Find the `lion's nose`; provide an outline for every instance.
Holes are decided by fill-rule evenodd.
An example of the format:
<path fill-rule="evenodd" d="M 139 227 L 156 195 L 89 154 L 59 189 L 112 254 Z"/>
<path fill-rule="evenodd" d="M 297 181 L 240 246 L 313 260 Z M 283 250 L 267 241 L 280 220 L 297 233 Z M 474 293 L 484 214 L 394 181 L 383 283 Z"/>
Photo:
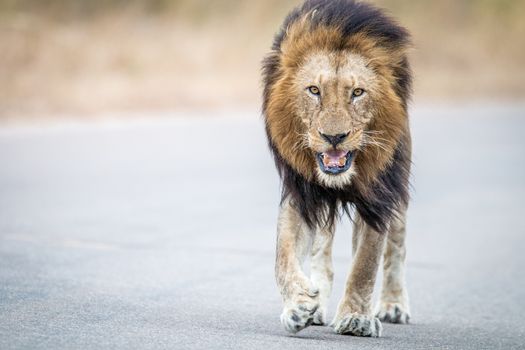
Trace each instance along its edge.
<path fill-rule="evenodd" d="M 322 137 L 324 139 L 334 147 L 334 148 L 341 143 L 348 137 L 349 133 L 333 135 L 327 135 L 320 132 L 320 134 Z"/>

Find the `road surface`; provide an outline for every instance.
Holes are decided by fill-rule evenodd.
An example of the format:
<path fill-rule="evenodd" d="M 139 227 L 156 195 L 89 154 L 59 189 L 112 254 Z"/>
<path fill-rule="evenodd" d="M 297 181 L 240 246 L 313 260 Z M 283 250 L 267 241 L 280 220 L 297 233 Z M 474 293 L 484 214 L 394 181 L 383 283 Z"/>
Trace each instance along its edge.
<path fill-rule="evenodd" d="M 413 189 L 408 231 L 408 278 L 413 324 L 406 326 L 384 324 L 383 338 L 368 339 L 336 335 L 327 327 L 309 328 L 291 337 L 279 325 L 281 303 L 273 276 L 276 219 L 280 185 L 266 146 L 262 122 L 255 111 L 204 115 L 146 116 L 126 122 L 73 123 L 39 127 L 0 127 L 0 349 L 458 349 L 525 349 L 525 105 L 422 106 L 413 108 L 414 166 Z M 337 232 L 334 255 L 336 277 L 329 317 L 334 313 L 350 263 L 350 224 L 345 220 Z"/>

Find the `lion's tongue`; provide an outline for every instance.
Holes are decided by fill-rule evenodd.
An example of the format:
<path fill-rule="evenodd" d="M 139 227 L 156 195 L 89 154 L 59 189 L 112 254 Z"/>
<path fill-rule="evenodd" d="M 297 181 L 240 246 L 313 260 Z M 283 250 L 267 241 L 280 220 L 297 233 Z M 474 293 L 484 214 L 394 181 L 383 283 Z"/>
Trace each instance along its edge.
<path fill-rule="evenodd" d="M 323 163 L 325 167 L 341 167 L 345 166 L 347 152 L 343 151 L 332 150 L 324 153 L 323 154 Z"/>

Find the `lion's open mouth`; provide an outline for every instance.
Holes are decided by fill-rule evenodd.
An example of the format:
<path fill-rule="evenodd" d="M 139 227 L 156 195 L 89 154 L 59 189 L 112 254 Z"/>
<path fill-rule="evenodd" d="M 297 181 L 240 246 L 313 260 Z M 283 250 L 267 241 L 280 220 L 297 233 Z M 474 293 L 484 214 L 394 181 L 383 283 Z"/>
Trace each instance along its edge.
<path fill-rule="evenodd" d="M 323 172 L 327 174 L 333 175 L 337 175 L 345 172 L 350 169 L 352 163 L 353 157 L 353 152 L 334 150 L 333 150 L 317 154 L 317 159 L 320 167 Z"/>

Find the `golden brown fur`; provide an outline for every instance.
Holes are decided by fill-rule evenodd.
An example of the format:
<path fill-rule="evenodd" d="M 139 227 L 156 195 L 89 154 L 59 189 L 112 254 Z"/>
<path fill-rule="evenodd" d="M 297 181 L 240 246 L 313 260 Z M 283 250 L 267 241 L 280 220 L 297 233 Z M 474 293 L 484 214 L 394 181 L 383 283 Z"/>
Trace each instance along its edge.
<path fill-rule="evenodd" d="M 344 293 L 332 324 L 336 333 L 363 336 L 379 336 L 381 332 L 380 320 L 407 324 L 409 317 L 408 298 L 404 282 L 405 236 L 405 215 L 408 202 L 408 181 L 410 169 L 411 145 L 407 111 L 411 80 L 407 56 L 409 44 L 408 33 L 375 7 L 351 0 L 309 0 L 290 14 L 275 41 L 272 51 L 264 61 L 265 90 L 263 107 L 269 143 L 283 182 L 283 195 L 278 227 L 276 278 L 285 304 L 280 320 L 287 331 L 294 333 L 312 324 L 325 324 L 326 309 L 333 278 L 331 255 L 335 219 L 341 209 L 349 213 L 355 207 L 353 248 L 354 258 Z M 384 290 L 375 317 L 372 313 L 371 298 L 378 267 L 384 251 Z M 311 253 L 311 276 L 307 276 L 302 269 L 302 262 Z"/>
<path fill-rule="evenodd" d="M 375 117 L 366 129 L 377 131 L 382 139 L 383 148 L 370 145 L 363 149 L 356 161 L 356 166 L 361 173 L 352 181 L 363 190 L 372 183 L 392 159 L 396 147 L 400 139 L 408 133 L 407 115 L 400 99 L 393 88 L 395 80 L 394 67 L 401 65 L 406 56 L 407 46 L 389 50 L 376 45 L 375 41 L 364 34 L 353 36 L 345 40 L 337 27 L 331 28 L 321 27 L 310 31 L 308 21 L 304 19 L 292 25 L 287 31 L 288 35 L 281 47 L 280 55 L 282 72 L 278 81 L 274 84 L 269 92 L 269 101 L 266 111 L 266 118 L 270 136 L 278 151 L 293 168 L 307 179 L 314 180 L 316 164 L 313 153 L 302 146 L 306 125 L 301 120 L 301 106 L 297 105 L 298 98 L 292 83 L 295 75 L 305 58 L 313 53 L 344 55 L 348 52 L 357 52 L 366 59 L 369 66 L 382 79 L 378 81 L 376 103 L 370 106 Z M 340 42 L 345 42 L 342 48 Z"/>

